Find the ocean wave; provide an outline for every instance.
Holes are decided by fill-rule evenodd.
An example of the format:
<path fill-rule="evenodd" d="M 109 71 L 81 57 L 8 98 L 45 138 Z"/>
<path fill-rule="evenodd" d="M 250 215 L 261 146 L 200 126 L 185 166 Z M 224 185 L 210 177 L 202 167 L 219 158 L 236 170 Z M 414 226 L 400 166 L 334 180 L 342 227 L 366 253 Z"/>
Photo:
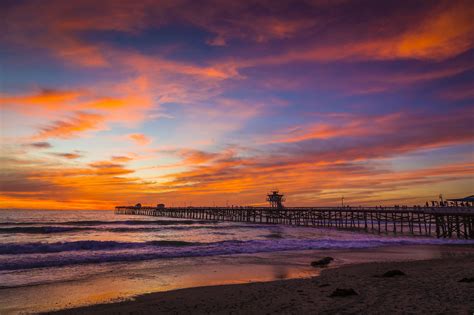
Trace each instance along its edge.
<path fill-rule="evenodd" d="M 122 232 L 126 233 L 130 232 L 134 233 L 143 232 L 154 232 L 166 230 L 184 231 L 195 230 L 218 230 L 241 229 L 257 229 L 266 228 L 271 229 L 277 226 L 265 225 L 250 225 L 224 225 L 220 226 L 208 225 L 184 226 L 166 226 L 157 228 L 149 227 L 113 227 L 109 228 L 95 229 L 98 231 L 103 231 L 120 233 Z"/>
<path fill-rule="evenodd" d="M 71 232 L 86 231 L 121 233 L 129 233 L 156 232 L 166 230 L 177 230 L 204 229 L 218 230 L 237 229 L 245 228 L 250 229 L 258 229 L 263 227 L 267 228 L 271 228 L 271 226 L 253 225 L 222 225 L 222 226 L 211 224 L 212 225 L 200 223 L 200 225 L 171 225 L 163 224 L 158 227 L 147 227 L 133 226 L 115 227 L 69 226 L 26 226 L 4 227 L 0 227 L 0 234 L 12 234 L 16 233 L 33 234 L 69 233 Z M 206 223 L 210 222 L 205 221 Z"/>
<path fill-rule="evenodd" d="M 0 244 L 0 255 L 21 254 L 44 253 L 54 253 L 68 251 L 89 250 L 93 251 L 106 250 L 129 249 L 134 249 L 152 246 L 160 247 L 161 246 L 176 246 L 174 247 L 184 246 L 199 245 L 199 243 L 174 240 L 163 240 L 143 242 L 127 242 L 105 241 L 96 241 L 88 240 L 86 241 L 58 242 L 52 243 L 37 242 L 31 243 L 12 243 Z"/>
<path fill-rule="evenodd" d="M 93 228 L 81 227 L 72 227 L 50 226 L 42 226 L 38 227 L 16 227 L 0 228 L 0 234 L 20 233 L 37 234 L 63 233 L 66 232 L 73 232 L 89 230 L 93 230 Z"/>
<path fill-rule="evenodd" d="M 333 249 L 344 249 L 367 248 L 394 245 L 418 245 L 441 244 L 473 244 L 473 241 L 430 239 L 400 239 L 394 238 L 390 239 L 337 240 L 333 239 L 303 240 L 299 239 L 284 239 L 237 241 L 225 241 L 209 243 L 191 244 L 187 246 L 155 246 L 151 244 L 137 248 L 101 251 L 80 251 L 51 254 L 35 254 L 13 255 L 0 257 L 0 270 L 11 270 L 66 266 L 70 265 L 138 261 L 168 258 L 209 256 L 223 255 L 246 254 L 281 251 L 298 250 Z"/>
<path fill-rule="evenodd" d="M 53 221 L 33 222 L 16 222 L 12 221 L 8 222 L 0 222 L 0 226 L 22 226 L 55 225 L 88 226 L 113 225 L 183 225 L 206 224 L 218 224 L 218 221 L 200 220 L 190 220 L 185 219 L 181 220 L 117 220 L 113 221 L 97 220 L 71 221 L 63 221 L 57 222 Z"/>

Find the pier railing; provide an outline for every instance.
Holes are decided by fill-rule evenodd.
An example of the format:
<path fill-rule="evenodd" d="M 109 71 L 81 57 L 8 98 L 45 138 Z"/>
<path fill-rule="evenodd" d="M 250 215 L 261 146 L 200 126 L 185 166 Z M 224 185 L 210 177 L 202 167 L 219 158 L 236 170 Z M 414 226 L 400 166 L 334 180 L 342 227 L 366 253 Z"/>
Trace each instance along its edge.
<path fill-rule="evenodd" d="M 266 224 L 277 224 L 344 229 L 356 230 L 382 234 L 404 234 L 426 236 L 435 236 L 439 238 L 451 238 L 474 239 L 474 209 L 467 207 L 437 207 L 433 208 L 409 207 L 286 207 L 281 209 L 266 207 L 175 207 L 167 208 L 124 206 L 115 207 L 115 214 L 132 215 L 140 215 L 204 220 L 244 222 Z"/>

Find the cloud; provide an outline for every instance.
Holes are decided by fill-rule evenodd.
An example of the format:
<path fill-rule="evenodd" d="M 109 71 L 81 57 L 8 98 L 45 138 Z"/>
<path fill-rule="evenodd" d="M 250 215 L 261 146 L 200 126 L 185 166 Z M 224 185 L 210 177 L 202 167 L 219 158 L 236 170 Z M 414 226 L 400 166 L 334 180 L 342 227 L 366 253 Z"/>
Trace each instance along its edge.
<path fill-rule="evenodd" d="M 346 114 L 332 114 L 320 115 L 323 122 L 317 123 L 312 123 L 305 126 L 297 126 L 283 132 L 283 135 L 276 135 L 274 140 L 269 141 L 272 143 L 288 143 L 301 142 L 316 139 L 328 139 L 342 137 L 352 137 L 383 136 L 389 134 L 393 134 L 402 129 L 406 119 L 415 120 L 416 118 L 404 113 L 397 112 L 384 115 L 365 115 L 361 116 Z"/>
<path fill-rule="evenodd" d="M 55 120 L 48 125 L 40 127 L 35 139 L 45 139 L 51 137 L 66 139 L 80 136 L 81 133 L 102 129 L 113 123 L 119 123 L 128 127 L 135 126 L 148 117 L 145 113 L 153 107 L 158 111 L 159 105 L 152 103 L 148 84 L 145 79 L 133 78 L 120 82 L 99 84 L 93 87 L 67 90 L 51 89 L 39 89 L 18 94 L 1 94 L 0 100 L 6 110 L 33 120 Z M 104 96 L 103 91 L 107 91 L 110 96 Z"/>
<path fill-rule="evenodd" d="M 93 168 L 96 172 L 96 174 L 101 175 L 113 175 L 115 176 L 120 175 L 124 175 L 129 174 L 135 172 L 132 170 L 127 169 L 121 164 L 108 161 L 98 161 L 96 162 L 90 163 L 89 166 Z"/>
<path fill-rule="evenodd" d="M 112 156 L 111 159 L 112 162 L 123 163 L 129 162 L 129 161 L 133 160 L 133 158 L 126 156 Z"/>
<path fill-rule="evenodd" d="M 346 118 L 334 120 L 334 125 L 321 132 L 317 124 L 307 129 L 303 127 L 297 130 L 296 134 L 291 134 L 282 138 L 277 138 L 276 142 L 285 142 L 276 148 L 284 152 L 295 152 L 294 155 L 303 158 L 311 158 L 317 161 L 351 161 L 390 157 L 420 150 L 439 148 L 457 144 L 464 144 L 474 141 L 474 136 L 470 130 L 470 118 L 473 110 L 466 110 L 427 114 L 423 113 L 405 112 L 379 116 L 355 117 L 350 115 Z"/>
<path fill-rule="evenodd" d="M 228 198 L 239 198 L 235 203 L 261 203 L 267 189 L 276 185 L 302 203 L 337 202 L 341 191 L 357 200 L 393 199 L 393 194 L 423 195 L 443 186 L 453 193 L 460 187 L 465 189 L 473 168 L 457 155 L 459 149 L 452 147 L 472 143 L 470 99 L 468 80 L 472 66 L 472 5 L 470 1 L 418 2 L 414 4 L 401 4 L 396 1 L 261 1 L 256 2 L 176 1 L 51 1 L 47 3 L 17 2 L 6 6 L 5 23 L 8 30 L 0 35 L 7 56 L 19 70 L 7 85 L 9 92 L 0 95 L 8 129 L 4 138 L 11 143 L 27 143 L 8 156 L 24 158 L 10 168 L 6 177 L 12 188 L 4 200 L 14 206 L 69 208 L 97 207 L 107 209 L 114 204 L 191 198 L 204 204 Z M 61 140 L 55 147 L 59 153 L 46 154 L 26 148 L 50 149 L 49 139 L 67 140 L 90 134 L 103 139 L 105 133 L 93 133 L 108 128 L 107 137 L 126 139 L 144 147 L 152 142 L 144 133 L 141 123 L 164 117 L 176 117 L 160 126 L 170 132 L 161 144 L 185 149 L 174 149 L 165 159 L 127 154 L 116 147 L 104 154 L 115 154 L 106 161 L 102 151 L 90 148 L 99 161 L 86 161 Z M 444 148 L 454 155 L 438 167 L 415 165 L 412 172 L 397 171 L 387 160 Z M 125 136 L 120 126 L 137 132 Z M 174 26 L 186 25 L 176 35 Z M 152 148 L 142 147 L 142 151 L 152 155 Z M 44 88 L 35 88 L 40 77 Z M 157 41 L 150 42 L 150 34 L 156 35 Z M 452 88 L 445 89 L 448 79 Z"/>
<path fill-rule="evenodd" d="M 127 135 L 128 138 L 132 140 L 137 144 L 143 146 L 147 145 L 151 143 L 151 139 L 146 136 L 143 134 L 137 133 L 133 133 L 135 134 L 131 134 Z"/>
<path fill-rule="evenodd" d="M 119 62 L 143 73 L 150 73 L 161 74 L 166 73 L 174 75 L 182 75 L 196 77 L 201 77 L 202 79 L 215 80 L 222 80 L 234 77 L 238 77 L 235 67 L 230 63 L 226 62 L 222 63 L 217 62 L 209 65 L 196 65 L 191 62 L 175 61 L 155 56 L 138 53 L 124 52 L 117 52 L 117 59 Z"/>
<path fill-rule="evenodd" d="M 101 115 L 84 112 L 76 112 L 71 118 L 64 120 L 58 120 L 49 125 L 41 128 L 39 132 L 35 137 L 37 139 L 46 139 L 51 138 L 68 139 L 76 137 L 80 134 L 86 131 L 95 130 L 99 130 L 104 119 L 105 118 Z"/>
<path fill-rule="evenodd" d="M 330 113 L 314 115 L 318 122 L 295 126 L 287 129 L 278 131 L 267 140 L 263 139 L 263 143 L 280 143 L 287 144 L 298 143 L 307 148 L 306 144 L 313 142 L 325 142 L 338 146 L 339 142 L 348 147 L 352 147 L 352 144 L 364 146 L 364 152 L 370 152 L 369 147 L 380 145 L 380 149 L 386 149 L 387 153 L 392 149 L 414 150 L 428 147 L 448 145 L 454 143 L 464 143 L 474 140 L 474 136 L 469 130 L 469 118 L 473 113 L 472 109 L 467 108 L 436 113 L 430 113 L 411 111 L 407 110 L 378 115 L 361 115 L 338 113 Z M 351 140 L 344 142 L 340 139 Z M 334 151 L 340 150 L 334 147 Z M 393 143 L 394 147 L 390 148 Z"/>
<path fill-rule="evenodd" d="M 277 47 L 270 45 L 268 50 L 263 49 L 249 58 L 230 58 L 229 63 L 241 73 L 245 73 L 248 68 L 278 67 L 282 65 L 299 63 L 316 64 L 351 62 L 405 60 L 415 60 L 437 62 L 448 60 L 474 49 L 473 30 L 473 25 L 474 16 L 471 3 L 467 1 L 453 1 L 440 3 L 426 3 L 416 10 L 408 7 L 399 6 L 390 10 L 391 3 L 380 6 L 373 3 L 366 6 L 366 17 L 363 13 L 356 17 L 352 15 L 346 17 L 341 10 L 337 16 L 322 16 L 317 13 L 313 19 L 319 19 L 316 29 L 325 27 L 331 31 L 316 32 L 314 28 L 301 33 L 293 40 L 282 44 Z M 399 79 L 416 80 L 425 80 L 429 77 L 416 78 L 402 73 Z M 428 76 L 444 76 L 444 73 L 428 74 Z M 356 20 L 348 24 L 345 18 Z M 380 7 L 385 7 L 383 12 L 379 12 Z M 348 3 L 348 7 L 356 5 Z M 338 3 L 335 10 L 340 9 Z M 367 33 L 368 28 L 373 31 Z"/>
<path fill-rule="evenodd" d="M 243 1 L 236 3 L 207 1 L 197 4 L 191 1 L 162 1 L 158 3 L 151 1 L 121 1 L 120 6 L 114 1 L 104 1 L 99 5 L 86 1 L 65 2 L 52 0 L 47 6 L 31 2 L 9 7 L 6 23 L 10 33 L 3 36 L 4 40 L 29 47 L 34 46 L 48 49 L 58 57 L 83 66 L 101 67 L 113 65 L 113 46 L 86 39 L 82 34 L 86 33 L 111 31 L 126 34 L 137 34 L 146 29 L 157 28 L 179 22 L 183 22 L 210 33 L 207 43 L 211 45 L 228 45 L 233 40 L 262 44 L 274 41 L 288 41 L 294 49 L 262 59 L 258 59 L 258 63 L 278 63 L 307 60 L 316 61 L 326 61 L 346 59 L 393 59 L 406 58 L 440 60 L 455 56 L 473 47 L 472 36 L 472 18 L 471 1 L 429 2 L 415 6 L 390 3 L 379 4 L 375 1 L 367 1 L 365 10 L 356 16 L 352 14 L 358 5 L 348 1 L 322 2 L 300 1 L 296 3 L 284 1 L 274 2 L 262 1 L 257 5 L 251 2 Z M 223 77 L 223 72 L 218 69 L 203 69 L 205 75 Z M 177 69 L 195 74 L 195 67 Z M 332 37 L 325 36 L 330 28 Z M 87 17 L 80 12 L 88 12 Z"/>
<path fill-rule="evenodd" d="M 0 100 L 3 104 L 22 105 L 32 105 L 36 106 L 39 105 L 44 106 L 50 108 L 57 108 L 77 99 L 82 94 L 78 91 L 59 90 L 49 89 L 41 89 L 36 93 L 32 93 L 24 95 L 10 95 L 6 94 L 0 95 Z"/>
<path fill-rule="evenodd" d="M 434 185 L 443 184 L 454 181 L 469 181 L 474 173 L 474 166 L 470 164 L 441 165 L 434 167 L 422 167 L 417 170 L 401 171 L 394 171 L 381 167 L 375 162 L 367 163 L 355 160 L 348 162 L 331 161 L 319 162 L 317 157 L 313 156 L 313 161 L 309 155 L 302 159 L 286 159 L 282 156 L 278 160 L 261 156 L 253 158 L 234 158 L 226 160 L 215 160 L 211 165 L 197 166 L 188 171 L 168 175 L 170 181 L 164 183 L 157 189 L 169 191 L 164 196 L 177 196 L 185 194 L 189 198 L 209 203 L 210 198 L 218 202 L 231 198 L 233 203 L 244 204 L 248 201 L 254 203 L 260 199 L 263 206 L 265 190 L 277 186 L 284 190 L 290 197 L 292 205 L 335 204 L 340 202 L 341 191 L 353 203 L 357 202 L 390 204 L 393 192 L 398 194 L 397 198 L 405 203 L 409 196 L 413 198 L 413 202 L 424 203 L 426 196 L 419 195 L 418 188 L 425 192 L 432 190 Z M 403 195 L 407 189 L 407 195 Z"/>
<path fill-rule="evenodd" d="M 105 1 L 99 5 L 87 0 L 72 3 L 60 1 L 53 1 L 46 5 L 30 2 L 10 7 L 6 16 L 5 22 L 10 32 L 2 37 L 10 42 L 29 47 L 45 48 L 50 51 L 56 56 L 69 62 L 73 62 L 81 66 L 96 67 L 103 67 L 109 65 L 104 48 L 99 45 L 85 41 L 78 35 L 88 31 L 109 31 L 132 32 L 140 28 L 144 21 L 146 3 L 140 4 L 130 1 L 125 1 L 118 5 L 112 1 Z M 86 16 L 82 12 L 87 12 Z"/>
<path fill-rule="evenodd" d="M 63 158 L 72 160 L 77 159 L 82 157 L 82 155 L 77 153 L 51 153 L 51 155 L 52 155 Z"/>
<path fill-rule="evenodd" d="M 1 94 L 0 101 L 11 109 L 15 109 L 19 106 L 25 107 L 29 110 L 36 109 L 40 109 L 52 111 L 57 111 L 66 109 L 73 110 L 105 110 L 110 111 L 119 110 L 126 106 L 133 107 L 145 102 L 145 97 L 141 96 L 137 93 L 131 93 L 120 96 L 105 96 L 101 95 L 97 92 L 93 92 L 93 88 L 88 89 L 69 90 L 47 89 L 41 89 L 38 91 L 28 92 L 24 94 Z M 109 89 L 111 93 L 115 89 Z M 129 85 L 133 85 L 133 80 Z"/>
<path fill-rule="evenodd" d="M 52 145 L 48 142 L 35 142 L 28 144 L 28 146 L 40 149 L 45 149 L 52 148 Z"/>
<path fill-rule="evenodd" d="M 474 91 L 473 87 L 474 85 L 472 81 L 470 82 L 464 83 L 453 86 L 449 86 L 445 88 L 444 88 L 438 93 L 441 98 L 449 101 L 470 100 L 474 99 Z"/>
<path fill-rule="evenodd" d="M 411 153 L 444 148 L 455 145 L 472 143 L 474 139 L 469 127 L 472 113 L 463 111 L 434 114 L 429 115 L 411 112 L 403 112 L 377 116 L 359 116 L 340 114 L 330 114 L 322 117 L 324 121 L 332 121 L 334 125 L 303 126 L 299 128 L 288 130 L 288 136 L 276 136 L 277 140 L 266 145 L 260 144 L 261 151 L 248 152 L 228 151 L 227 155 L 211 152 L 191 152 L 187 170 L 166 175 L 169 180 L 162 185 L 169 189 L 190 194 L 211 194 L 241 191 L 247 192 L 277 185 L 291 193 L 302 194 L 307 190 L 330 189 L 346 189 L 354 194 L 354 189 L 374 190 L 374 199 L 394 189 L 449 181 L 468 180 L 474 170 L 471 165 L 461 164 L 455 167 L 447 166 L 424 172 L 414 171 L 396 172 L 379 163 L 387 159 Z"/>
<path fill-rule="evenodd" d="M 179 151 L 180 155 L 184 159 L 184 163 L 188 165 L 191 164 L 202 164 L 210 161 L 218 157 L 219 155 L 215 153 L 206 152 L 197 150 L 181 150 L 180 153 Z"/>
<path fill-rule="evenodd" d="M 0 198 L 1 206 L 10 207 L 50 209 L 110 209 L 118 202 L 125 202 L 130 194 L 138 194 L 145 198 L 147 191 L 151 190 L 151 184 L 143 183 L 138 177 L 129 177 L 134 171 L 126 168 L 121 164 L 106 160 L 98 161 L 82 166 L 77 162 L 75 167 L 35 160 L 17 159 L 10 164 L 2 163 L 2 172 L 0 172 L 0 186 L 5 187 Z"/>

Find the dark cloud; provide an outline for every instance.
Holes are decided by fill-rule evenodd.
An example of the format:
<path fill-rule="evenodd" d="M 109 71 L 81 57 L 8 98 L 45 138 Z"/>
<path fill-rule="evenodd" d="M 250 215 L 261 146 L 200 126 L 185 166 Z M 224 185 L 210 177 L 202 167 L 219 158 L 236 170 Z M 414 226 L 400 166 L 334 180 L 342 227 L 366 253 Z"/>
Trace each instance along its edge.
<path fill-rule="evenodd" d="M 70 159 L 77 159 L 81 157 L 82 157 L 82 155 L 78 153 L 51 153 L 52 155 L 63 158 Z"/>
<path fill-rule="evenodd" d="M 28 146 L 40 149 L 45 149 L 52 148 L 52 145 L 48 142 L 36 142 L 28 144 Z"/>

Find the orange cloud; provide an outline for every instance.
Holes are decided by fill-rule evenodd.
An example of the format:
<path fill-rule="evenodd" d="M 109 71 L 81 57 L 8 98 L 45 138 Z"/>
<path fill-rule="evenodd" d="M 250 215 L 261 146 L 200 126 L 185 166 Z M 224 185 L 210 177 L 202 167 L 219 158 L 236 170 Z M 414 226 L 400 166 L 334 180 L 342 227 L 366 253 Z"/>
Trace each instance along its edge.
<path fill-rule="evenodd" d="M 219 156 L 218 154 L 195 150 L 181 150 L 180 155 L 184 158 L 184 162 L 186 165 L 193 164 L 202 164 L 210 161 L 214 159 Z"/>
<path fill-rule="evenodd" d="M 134 103 L 133 100 L 128 100 L 116 98 L 106 97 L 104 98 L 99 98 L 93 101 L 86 103 L 84 106 L 88 108 L 105 109 L 110 109 L 119 108 L 123 107 L 127 105 L 127 102 Z"/>
<path fill-rule="evenodd" d="M 22 95 L 13 95 L 3 94 L 0 98 L 1 103 L 7 105 L 13 105 L 10 107 L 14 110 L 16 106 L 35 106 L 39 108 L 50 110 L 62 110 L 75 109 L 86 110 L 90 109 L 111 110 L 120 109 L 127 106 L 135 106 L 138 104 L 146 102 L 143 96 L 129 94 L 122 97 L 104 97 L 95 95 L 90 91 L 83 90 L 79 91 L 67 90 L 61 90 L 43 89 L 36 93 L 30 93 Z"/>
<path fill-rule="evenodd" d="M 195 205 L 226 204 L 258 204 L 265 205 L 264 196 L 267 190 L 276 185 L 288 196 L 288 205 L 318 205 L 339 204 L 341 192 L 351 204 L 393 204 L 394 197 L 405 202 L 421 203 L 437 194 L 438 186 L 453 182 L 462 182 L 471 181 L 474 173 L 474 163 L 447 164 L 415 170 L 399 171 L 388 170 L 373 162 L 369 164 L 355 161 L 346 163 L 334 161 L 316 162 L 307 156 L 297 161 L 266 156 L 247 158 L 240 158 L 237 151 L 217 152 L 217 158 L 206 160 L 206 165 L 188 165 L 192 169 L 167 176 L 168 181 L 160 184 L 129 176 L 134 173 L 116 159 L 98 161 L 74 168 L 35 161 L 13 161 L 14 168 L 9 168 L 6 163 L 7 171 L 0 172 L 0 184 L 5 188 L 0 199 L 1 207 L 19 207 L 69 209 L 111 209 L 118 204 L 134 204 L 138 202 L 154 204 L 160 201 L 169 205 L 192 201 Z M 451 188 L 446 193 L 455 194 Z"/>
<path fill-rule="evenodd" d="M 129 161 L 133 160 L 133 158 L 126 156 L 112 156 L 111 159 L 112 162 L 123 163 L 129 162 Z"/>
<path fill-rule="evenodd" d="M 114 204 L 126 201 L 130 194 L 139 194 L 144 200 L 151 189 L 151 185 L 143 182 L 138 178 L 130 176 L 134 171 L 126 168 L 122 164 L 109 161 L 97 161 L 84 166 L 71 167 L 63 165 L 53 164 L 43 161 L 16 160 L 2 164 L 3 169 L 0 175 L 0 184 L 3 189 L 0 203 L 2 207 L 11 207 L 49 209 L 112 209 Z"/>
<path fill-rule="evenodd" d="M 87 131 L 100 129 L 102 123 L 105 118 L 101 115 L 84 112 L 76 112 L 73 117 L 66 120 L 60 120 L 56 121 L 49 125 L 41 128 L 38 134 L 33 138 L 38 139 L 45 139 L 52 138 L 69 139 L 77 136 L 81 133 Z"/>
<path fill-rule="evenodd" d="M 134 172 L 133 170 L 129 170 L 123 167 L 123 165 L 118 163 L 114 163 L 109 161 L 96 161 L 98 162 L 90 163 L 89 166 L 93 168 L 97 175 L 122 175 L 129 174 Z"/>
<path fill-rule="evenodd" d="M 149 90 L 147 81 L 139 78 L 130 80 L 117 84 L 101 84 L 89 89 L 61 90 L 43 89 L 36 92 L 30 92 L 19 95 L 9 94 L 0 95 L 0 101 L 6 109 L 19 113 L 27 117 L 40 117 L 44 120 L 48 120 L 52 117 L 73 116 L 68 119 L 56 121 L 49 126 L 41 128 L 37 139 L 49 137 L 53 133 L 59 134 L 55 129 L 62 128 L 64 135 L 58 137 L 69 138 L 73 133 L 75 137 L 84 131 L 97 130 L 112 122 L 117 122 L 131 127 L 147 118 L 146 112 L 154 105 Z M 112 96 L 103 96 L 93 90 L 107 90 Z M 155 105 L 156 110 L 160 107 Z"/>
<path fill-rule="evenodd" d="M 201 77 L 205 79 L 218 80 L 227 79 L 233 77 L 237 77 L 238 73 L 232 63 L 216 63 L 215 65 L 203 66 L 193 65 L 192 63 L 180 62 L 165 59 L 158 56 L 149 56 L 137 53 L 128 53 L 118 52 L 117 55 L 119 61 L 124 64 L 143 73 L 161 73 L 166 72 L 175 75 L 184 75 Z"/>
<path fill-rule="evenodd" d="M 142 146 L 147 145 L 151 143 L 151 139 L 146 136 L 143 134 L 137 133 L 133 133 L 135 134 L 131 134 L 127 135 L 128 138 L 132 140 L 137 144 Z"/>
<path fill-rule="evenodd" d="M 259 199 L 261 206 L 265 204 L 264 199 L 265 189 L 278 186 L 288 195 L 291 205 L 339 204 L 341 192 L 355 205 L 359 202 L 371 204 L 391 204 L 394 195 L 404 202 L 411 198 L 413 203 L 424 203 L 425 198 L 432 198 L 435 193 L 432 189 L 434 184 L 441 185 L 454 181 L 470 181 L 474 172 L 474 164 L 444 165 L 416 170 L 394 172 L 389 170 L 378 167 L 376 163 L 364 164 L 358 162 L 344 163 L 333 161 L 315 163 L 308 157 L 308 161 L 276 161 L 272 162 L 269 158 L 261 160 L 255 158 L 247 159 L 234 159 L 230 161 L 221 161 L 217 160 L 210 165 L 195 167 L 191 170 L 168 175 L 171 180 L 158 187 L 164 191 L 163 195 L 174 202 L 183 195 L 199 204 L 209 204 L 211 200 L 221 204 L 230 198 L 230 204 L 258 204 Z"/>
<path fill-rule="evenodd" d="M 6 94 L 0 95 L 0 102 L 6 105 L 10 104 L 15 105 L 26 105 L 43 106 L 47 108 L 55 109 L 77 99 L 81 94 L 80 92 L 76 91 L 59 90 L 45 89 L 41 89 L 38 93 L 34 93 L 25 95 L 8 95 Z"/>
<path fill-rule="evenodd" d="M 386 115 L 374 116 L 367 115 L 363 116 L 347 115 L 326 115 L 326 117 L 335 121 L 331 123 L 315 123 L 305 126 L 301 126 L 287 130 L 285 135 L 277 135 L 275 139 L 269 142 L 274 143 L 288 143 L 299 142 L 314 139 L 327 139 L 339 137 L 356 137 L 392 133 L 402 125 L 402 120 L 408 118 L 402 113 L 392 113 Z"/>
<path fill-rule="evenodd" d="M 394 46 L 391 50 L 382 51 L 382 55 L 394 55 L 404 57 L 430 59 L 445 59 L 459 54 L 473 47 L 474 23 L 474 15 L 470 1 L 459 1 L 447 6 L 441 6 L 437 8 L 430 14 L 426 18 L 417 28 L 407 32 L 397 39 Z"/>
<path fill-rule="evenodd" d="M 325 191 L 330 195 L 340 194 L 341 189 L 347 190 L 347 194 L 366 202 L 385 199 L 394 191 L 400 195 L 405 193 L 405 189 L 411 189 L 410 196 L 419 196 L 414 199 L 421 201 L 421 194 L 434 188 L 429 186 L 433 184 L 441 185 L 451 181 L 471 181 L 474 170 L 472 163 L 462 163 L 455 165 L 445 165 L 428 169 L 398 172 L 384 168 L 383 161 L 391 157 L 454 145 L 471 143 L 474 138 L 469 128 L 471 115 L 467 112 L 451 112 L 442 114 L 420 115 L 413 113 L 397 113 L 386 115 L 367 117 L 341 114 L 327 115 L 326 120 L 333 119 L 334 125 L 318 126 L 291 130 L 288 137 L 278 138 L 277 142 L 250 156 L 240 157 L 237 151 L 231 150 L 228 154 L 193 152 L 189 154 L 191 158 L 187 165 L 188 169 L 166 175 L 168 179 L 162 186 L 166 191 L 195 196 L 200 200 L 206 200 L 203 195 L 211 195 L 207 200 L 214 198 L 219 194 L 233 194 L 237 192 L 245 196 L 253 195 L 267 187 L 279 186 L 284 188 L 287 193 L 304 196 L 306 192 L 313 194 Z M 302 201 L 310 202 L 312 198 L 303 197 Z M 340 137 L 349 137 L 343 141 L 336 141 Z M 358 191 L 364 191 L 366 196 L 358 195 Z"/>

